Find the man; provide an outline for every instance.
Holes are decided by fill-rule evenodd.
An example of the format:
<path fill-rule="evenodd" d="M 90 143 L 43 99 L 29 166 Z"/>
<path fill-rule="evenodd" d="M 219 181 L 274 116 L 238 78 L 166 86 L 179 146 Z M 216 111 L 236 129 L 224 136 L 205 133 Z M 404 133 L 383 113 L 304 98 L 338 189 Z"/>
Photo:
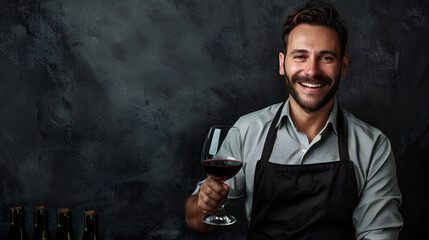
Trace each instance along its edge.
<path fill-rule="evenodd" d="M 202 216 L 213 213 L 226 199 L 227 194 L 231 198 L 246 194 L 245 207 L 249 223 L 248 239 L 397 239 L 399 230 L 402 226 L 402 219 L 398 210 L 401 200 L 401 194 L 397 184 L 395 162 L 389 141 L 383 133 L 356 118 L 339 106 L 334 96 L 338 88 L 341 77 L 345 76 L 348 65 L 348 56 L 345 52 L 348 33 L 336 10 L 330 5 L 322 5 L 310 2 L 287 18 L 283 31 L 285 51 L 279 54 L 279 73 L 285 77 L 289 98 L 284 104 L 276 104 L 240 118 L 235 125 L 241 130 L 243 141 L 243 169 L 227 184 L 222 184 L 210 178 L 199 184 L 194 194 L 187 200 L 185 208 L 187 225 L 193 229 L 202 232 L 212 231 L 217 228 L 206 224 L 201 221 Z"/>

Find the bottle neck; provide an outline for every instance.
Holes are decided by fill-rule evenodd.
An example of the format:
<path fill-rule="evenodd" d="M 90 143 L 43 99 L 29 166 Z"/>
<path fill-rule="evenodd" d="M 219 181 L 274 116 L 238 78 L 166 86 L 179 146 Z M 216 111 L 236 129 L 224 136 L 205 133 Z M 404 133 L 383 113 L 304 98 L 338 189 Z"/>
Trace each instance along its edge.
<path fill-rule="evenodd" d="M 72 215 L 68 208 L 60 208 L 58 209 L 57 210 L 57 235 L 65 235 L 63 234 L 71 235 L 72 231 Z"/>
<path fill-rule="evenodd" d="M 48 226 L 48 222 L 47 209 L 43 206 L 37 206 L 39 207 L 35 207 L 35 215 L 33 235 L 32 239 L 45 240 L 49 240 L 51 239 L 49 233 Z"/>
<path fill-rule="evenodd" d="M 25 226 L 24 213 L 23 208 L 19 209 L 12 209 L 11 216 L 11 222 L 10 220 L 11 227 L 18 229 L 24 229 L 25 231 Z"/>
<path fill-rule="evenodd" d="M 46 209 L 42 210 L 37 210 L 36 208 L 35 215 L 35 223 L 34 227 L 37 228 L 45 230 L 48 230 L 48 220 L 47 213 Z"/>
<path fill-rule="evenodd" d="M 58 216 L 58 220 L 57 223 L 59 229 L 60 227 L 63 231 L 67 232 L 70 232 L 72 227 L 71 226 L 71 215 L 69 214 L 61 214 Z"/>
<path fill-rule="evenodd" d="M 27 240 L 27 236 L 25 227 L 25 223 L 24 210 L 22 207 L 16 208 L 18 207 L 14 207 L 12 208 L 11 209 L 11 215 L 10 228 L 9 232 L 8 239 L 16 239 Z"/>
<path fill-rule="evenodd" d="M 90 239 L 98 239 L 98 219 L 97 215 L 93 212 L 89 212 L 91 213 L 89 215 L 86 211 L 85 213 L 84 220 L 84 229 L 83 233 L 84 235 L 83 239 L 85 240 Z"/>

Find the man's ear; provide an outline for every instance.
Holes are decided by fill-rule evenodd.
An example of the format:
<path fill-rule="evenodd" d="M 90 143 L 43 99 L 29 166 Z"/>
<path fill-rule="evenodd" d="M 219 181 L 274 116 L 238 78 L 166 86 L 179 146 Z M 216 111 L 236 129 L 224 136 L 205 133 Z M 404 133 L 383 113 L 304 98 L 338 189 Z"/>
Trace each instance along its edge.
<path fill-rule="evenodd" d="M 284 64 L 285 60 L 285 53 L 284 55 L 281 51 L 279 54 L 279 74 L 283 76 L 284 74 L 285 76 L 285 68 Z"/>

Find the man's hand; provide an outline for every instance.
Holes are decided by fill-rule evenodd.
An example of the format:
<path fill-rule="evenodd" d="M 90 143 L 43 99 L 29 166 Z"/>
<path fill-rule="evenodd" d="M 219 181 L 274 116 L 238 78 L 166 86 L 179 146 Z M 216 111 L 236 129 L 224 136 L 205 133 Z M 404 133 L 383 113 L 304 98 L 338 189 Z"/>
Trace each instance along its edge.
<path fill-rule="evenodd" d="M 216 226 L 207 224 L 202 221 L 202 217 L 206 215 L 212 214 L 225 203 L 230 187 L 224 183 L 217 181 L 221 179 L 218 179 L 209 176 L 204 182 L 201 186 L 198 194 L 190 196 L 187 200 L 185 206 L 185 210 L 186 222 L 188 226 L 196 231 L 203 232 L 212 232 L 219 228 Z"/>
<path fill-rule="evenodd" d="M 205 181 L 201 186 L 198 196 L 198 206 L 203 214 L 208 215 L 215 213 L 225 202 L 228 194 L 229 188 L 227 184 L 217 181 L 217 179 L 213 177 L 208 177 Z"/>

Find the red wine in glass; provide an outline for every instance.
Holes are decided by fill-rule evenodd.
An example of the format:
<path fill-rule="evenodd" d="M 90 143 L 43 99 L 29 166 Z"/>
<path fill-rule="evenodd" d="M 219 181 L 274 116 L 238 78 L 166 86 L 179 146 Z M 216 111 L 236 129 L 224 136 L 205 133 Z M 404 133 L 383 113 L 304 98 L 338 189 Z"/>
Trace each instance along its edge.
<path fill-rule="evenodd" d="M 242 166 L 242 162 L 241 161 L 225 159 L 210 159 L 202 161 L 202 163 L 203 167 L 208 175 L 215 177 L 220 178 L 220 181 L 224 181 L 236 175 L 240 170 Z"/>
<path fill-rule="evenodd" d="M 201 164 L 208 175 L 221 183 L 235 176 L 239 172 L 242 167 L 242 146 L 240 132 L 238 128 L 233 126 L 217 125 L 219 126 L 212 126 L 205 140 L 201 157 Z M 217 210 L 213 215 L 207 215 L 202 218 L 202 221 L 208 224 L 222 226 L 230 225 L 236 222 L 234 217 L 226 212 L 224 208 L 225 204 Z"/>

